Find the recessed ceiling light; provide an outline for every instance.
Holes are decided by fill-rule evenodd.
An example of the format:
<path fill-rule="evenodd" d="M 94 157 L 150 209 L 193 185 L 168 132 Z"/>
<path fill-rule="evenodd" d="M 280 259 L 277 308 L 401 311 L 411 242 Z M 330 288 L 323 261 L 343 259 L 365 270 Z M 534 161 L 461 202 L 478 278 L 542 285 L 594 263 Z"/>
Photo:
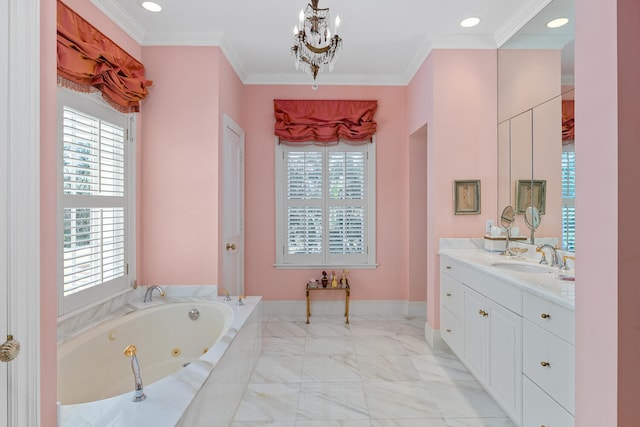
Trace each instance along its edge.
<path fill-rule="evenodd" d="M 560 17 L 562 18 L 557 18 L 552 20 L 547 23 L 547 27 L 550 28 L 557 28 L 561 27 L 565 25 L 569 22 L 569 19 L 564 17 Z"/>
<path fill-rule="evenodd" d="M 480 20 L 479 18 L 475 17 L 470 17 L 465 19 L 460 22 L 460 26 L 467 28 L 472 27 L 473 27 L 479 24 Z"/>
<path fill-rule="evenodd" d="M 150 1 L 145 1 L 143 2 L 142 3 L 142 7 L 148 11 L 153 12 L 160 12 L 163 8 L 158 4 L 154 2 Z"/>

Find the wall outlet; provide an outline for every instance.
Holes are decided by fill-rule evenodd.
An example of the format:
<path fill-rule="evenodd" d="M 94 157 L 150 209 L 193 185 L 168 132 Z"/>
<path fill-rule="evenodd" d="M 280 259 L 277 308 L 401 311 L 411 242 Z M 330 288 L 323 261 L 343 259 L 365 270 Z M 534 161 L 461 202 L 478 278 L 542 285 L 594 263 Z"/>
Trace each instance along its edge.
<path fill-rule="evenodd" d="M 490 219 L 486 221 L 486 227 L 485 232 L 490 234 L 491 233 L 491 229 L 494 224 L 494 221 Z"/>

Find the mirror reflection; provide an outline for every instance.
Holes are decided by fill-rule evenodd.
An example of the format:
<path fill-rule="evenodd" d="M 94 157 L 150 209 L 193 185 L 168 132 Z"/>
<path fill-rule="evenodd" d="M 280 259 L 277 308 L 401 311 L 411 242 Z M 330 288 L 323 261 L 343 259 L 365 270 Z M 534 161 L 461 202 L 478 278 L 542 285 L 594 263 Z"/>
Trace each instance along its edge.
<path fill-rule="evenodd" d="M 525 216 L 528 207 L 537 209 L 540 220 L 536 227 L 538 236 L 556 238 L 563 249 L 575 251 L 575 162 L 573 130 L 573 103 L 574 99 L 573 72 L 574 0 L 552 0 L 544 9 L 500 47 L 498 53 L 498 213 L 503 206 L 515 206 L 516 216 L 514 226 L 519 222 L 527 224 Z M 568 17 L 568 24 L 558 28 L 548 28 L 546 24 L 559 17 Z"/>

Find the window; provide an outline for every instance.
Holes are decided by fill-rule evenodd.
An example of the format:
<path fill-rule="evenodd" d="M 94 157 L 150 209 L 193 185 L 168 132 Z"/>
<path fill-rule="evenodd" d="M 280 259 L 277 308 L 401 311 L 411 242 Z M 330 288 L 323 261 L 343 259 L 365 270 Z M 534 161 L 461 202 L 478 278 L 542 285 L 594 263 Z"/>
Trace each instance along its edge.
<path fill-rule="evenodd" d="M 375 143 L 353 146 L 342 143 L 334 146 L 322 147 L 313 146 L 295 147 L 276 143 L 276 266 L 281 267 L 370 267 L 375 267 Z"/>
<path fill-rule="evenodd" d="M 136 277 L 132 270 L 134 253 L 133 246 L 132 208 L 134 203 L 131 154 L 135 152 L 132 141 L 128 140 L 128 135 L 133 135 L 133 118 L 117 112 L 97 98 L 63 89 L 58 90 L 59 135 L 58 139 L 60 213 L 59 236 L 59 313 L 64 314 L 129 288 L 129 277 Z"/>
<path fill-rule="evenodd" d="M 562 249 L 573 252 L 575 249 L 575 155 L 575 144 L 563 145 L 562 160 Z"/>

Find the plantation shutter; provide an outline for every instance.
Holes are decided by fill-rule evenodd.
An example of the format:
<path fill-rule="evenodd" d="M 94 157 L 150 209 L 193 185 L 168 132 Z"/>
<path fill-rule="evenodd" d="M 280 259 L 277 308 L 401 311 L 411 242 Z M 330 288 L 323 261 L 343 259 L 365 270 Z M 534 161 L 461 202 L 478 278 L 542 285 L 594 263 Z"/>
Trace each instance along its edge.
<path fill-rule="evenodd" d="M 278 265 L 342 265 L 370 265 L 369 246 L 371 230 L 374 226 L 370 222 L 372 201 L 370 193 L 369 163 L 369 156 L 372 145 L 356 146 L 339 144 L 332 146 L 319 147 L 312 145 L 297 147 L 278 145 L 283 162 L 281 167 L 282 181 L 278 186 L 283 188 L 281 195 L 282 205 L 279 209 L 278 220 L 283 222 L 278 228 L 282 234 L 282 248 L 277 248 L 282 254 Z"/>
<path fill-rule="evenodd" d="M 68 107 L 63 106 L 63 139 L 62 159 L 63 163 L 63 278 L 65 295 L 125 276 L 125 129 L 121 127 Z"/>
<path fill-rule="evenodd" d="M 562 233 L 563 249 L 569 251 L 575 251 L 575 153 L 573 150 L 573 145 L 563 147 L 562 158 Z"/>

